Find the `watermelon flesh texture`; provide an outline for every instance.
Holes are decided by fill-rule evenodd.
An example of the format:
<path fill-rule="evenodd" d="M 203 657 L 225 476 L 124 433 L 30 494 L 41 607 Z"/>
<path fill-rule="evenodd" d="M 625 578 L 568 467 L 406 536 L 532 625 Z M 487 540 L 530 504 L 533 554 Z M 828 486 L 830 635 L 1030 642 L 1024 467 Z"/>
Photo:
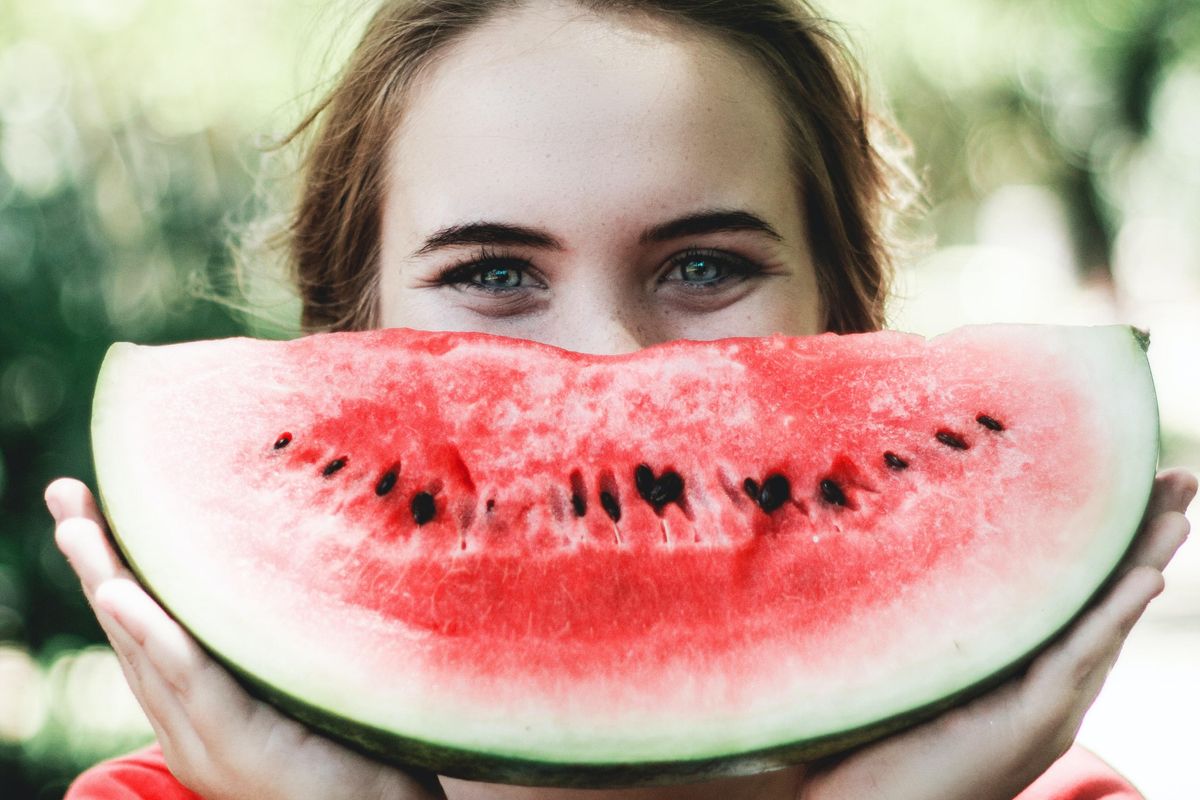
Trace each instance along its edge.
<path fill-rule="evenodd" d="M 382 758 L 476 779 L 563 785 L 635 784 L 755 771 L 828 753 L 910 723 L 1010 672 L 1072 619 L 1110 575 L 1128 546 L 1147 502 L 1157 459 L 1157 406 L 1142 345 L 1129 327 L 981 326 L 927 339 L 900 333 L 668 343 L 623 356 L 590 356 L 502 337 L 395 330 L 314 336 L 285 343 L 238 339 L 150 348 L 115 344 L 102 367 L 94 403 L 93 437 L 100 495 L 121 550 L 148 588 L 208 649 L 262 694 L 299 717 Z"/>

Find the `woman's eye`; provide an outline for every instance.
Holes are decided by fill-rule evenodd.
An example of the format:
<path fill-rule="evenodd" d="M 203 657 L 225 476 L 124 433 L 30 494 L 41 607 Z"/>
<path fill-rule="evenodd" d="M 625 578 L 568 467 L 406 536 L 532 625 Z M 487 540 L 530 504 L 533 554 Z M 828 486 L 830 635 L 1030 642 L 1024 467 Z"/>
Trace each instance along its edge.
<path fill-rule="evenodd" d="M 731 278 L 746 277 L 760 271 L 753 263 L 743 258 L 726 253 L 689 251 L 673 259 L 672 269 L 662 281 L 667 282 L 675 281 L 686 287 L 704 288 L 712 287 L 722 283 Z"/>
<path fill-rule="evenodd" d="M 524 260 L 484 251 L 468 261 L 451 267 L 438 279 L 438 283 L 467 291 L 501 294 L 522 290 L 537 283 L 529 273 L 529 264 Z"/>

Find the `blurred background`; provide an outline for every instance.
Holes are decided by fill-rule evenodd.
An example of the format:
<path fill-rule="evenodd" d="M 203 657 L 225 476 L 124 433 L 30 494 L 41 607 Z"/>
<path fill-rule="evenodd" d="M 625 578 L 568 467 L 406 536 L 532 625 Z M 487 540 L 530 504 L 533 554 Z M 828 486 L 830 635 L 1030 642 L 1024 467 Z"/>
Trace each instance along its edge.
<path fill-rule="evenodd" d="M 0 799 L 59 798 L 71 776 L 97 760 L 148 740 L 149 728 L 131 697 L 67 566 L 55 548 L 40 494 L 51 479 L 67 473 L 93 483 L 88 440 L 89 402 L 100 357 L 113 339 L 155 343 L 238 334 L 283 335 L 294 322 L 295 306 L 270 286 L 254 300 L 266 314 L 251 316 L 203 298 L 231 282 L 230 239 L 263 212 L 271 176 L 287 175 L 286 163 L 264 151 L 316 97 L 352 41 L 368 4 L 249 0 L 0 0 Z M 1161 397 L 1164 465 L 1200 466 L 1200 5 L 1189 0 L 842 0 L 828 9 L 844 24 L 878 90 L 912 140 L 929 210 L 914 232 L 927 243 L 904 269 L 892 315 L 893 326 L 929 334 L 969 322 L 1133 323 L 1152 330 L 1150 357 Z M 1195 722 L 1200 712 L 1200 545 L 1191 544 L 1168 571 L 1168 589 L 1138 626 L 1080 737 L 1134 780 L 1152 800 L 1200 799 L 1200 779 L 1195 770 Z"/>

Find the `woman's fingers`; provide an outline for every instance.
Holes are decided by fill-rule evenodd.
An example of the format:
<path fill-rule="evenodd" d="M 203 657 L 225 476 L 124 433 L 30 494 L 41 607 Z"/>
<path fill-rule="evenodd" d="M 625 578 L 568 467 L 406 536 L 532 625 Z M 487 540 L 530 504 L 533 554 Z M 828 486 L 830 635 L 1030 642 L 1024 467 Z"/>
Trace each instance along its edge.
<path fill-rule="evenodd" d="M 272 796 L 305 797 L 330 797 L 344 791 L 350 796 L 363 796 L 354 786 L 373 779 L 401 786 L 413 785 L 413 780 L 334 745 L 253 698 L 135 583 L 121 579 L 105 581 L 96 594 L 97 615 L 111 619 L 115 645 L 129 664 L 130 683 L 147 713 L 154 720 L 168 763 L 182 782 L 200 794 L 220 794 L 220 787 L 238 786 L 256 798 L 265 796 L 256 788 L 263 779 L 275 783 Z M 407 789 L 404 797 L 427 797 Z"/>
<path fill-rule="evenodd" d="M 1197 478 L 1186 470 L 1174 469 L 1162 472 L 1156 478 L 1141 530 L 1120 574 L 1101 601 L 1081 616 L 1067 633 L 1033 662 L 1026 676 L 1023 697 L 1028 714 L 1048 720 L 1055 707 L 1066 703 L 1077 707 L 1077 712 L 1069 715 L 1072 720 L 1077 716 L 1079 720 L 1099 692 L 1130 631 L 1152 601 L 1164 588 L 1163 570 L 1188 536 L 1190 525 L 1184 513 L 1197 493 Z M 1073 696 L 1069 700 L 1063 690 L 1069 690 Z M 1054 704 L 1054 696 L 1064 699 Z"/>
<path fill-rule="evenodd" d="M 1160 571 L 1164 569 L 1189 534 L 1190 524 L 1184 514 L 1197 492 L 1197 480 L 1195 475 L 1179 468 L 1161 472 L 1155 481 L 1139 534 L 1124 563 L 1124 570 L 1129 571 L 1141 566 L 1148 566 Z"/>
<path fill-rule="evenodd" d="M 1158 514 L 1168 511 L 1185 512 L 1188 506 L 1197 493 L 1197 477 L 1187 470 L 1180 468 L 1172 468 L 1159 473 L 1156 477 L 1146 512 L 1146 518 L 1149 519 Z"/>
<path fill-rule="evenodd" d="M 55 538 L 58 546 L 80 578 L 85 595 L 91 604 L 96 588 L 105 581 L 114 578 L 133 578 L 114 551 L 107 538 L 105 523 L 89 490 L 80 481 L 63 478 L 51 483 L 45 493 L 46 504 L 56 521 Z"/>
<path fill-rule="evenodd" d="M 45 494 L 46 503 L 56 521 L 55 541 L 79 577 L 85 595 L 112 646 L 130 689 L 146 714 L 158 740 L 167 752 L 196 751 L 199 744 L 178 701 L 173 698 L 168 684 L 157 672 L 140 643 L 128 631 L 122 621 L 146 615 L 147 611 L 143 604 L 140 612 L 127 609 L 129 594 L 138 593 L 161 616 L 166 616 L 134 582 L 132 575 L 119 560 L 108 541 L 103 519 L 89 490 L 80 482 L 70 479 L 59 479 L 48 487 Z M 115 598 L 109 596 L 114 585 L 122 585 Z"/>
<path fill-rule="evenodd" d="M 72 478 L 58 478 L 49 485 L 43 495 L 48 508 L 58 523 L 68 518 L 83 517 L 92 520 L 101 525 L 105 523 L 89 489 L 81 482 Z"/>
<path fill-rule="evenodd" d="M 155 732 L 156 738 L 168 756 L 183 752 L 197 752 L 199 743 L 186 723 L 186 716 L 179 704 L 171 695 L 167 683 L 154 669 L 133 637 L 112 614 L 97 605 L 95 610 L 97 618 L 109 639 L 130 688 Z"/>
<path fill-rule="evenodd" d="M 97 596 L 98 607 L 113 616 L 128 634 L 148 663 L 185 710 L 189 719 L 204 733 L 204 729 L 218 731 L 233 720 L 247 718 L 252 711 L 252 701 L 223 669 L 218 666 L 180 625 L 172 619 L 136 584 L 125 580 L 113 580 L 102 586 Z"/>
<path fill-rule="evenodd" d="M 904 734 L 891 737 L 850 756 L 816 779 L 815 797 L 828 789 L 830 796 L 849 797 L 876 796 L 880 784 L 912 788 L 914 798 L 979 796 L 980 779 L 996 791 L 996 797 L 1011 797 L 1071 746 L 1085 713 L 1095 699 L 1131 628 L 1164 585 L 1161 569 L 1143 564 L 1123 574 L 1097 605 L 1089 610 L 1062 636 L 1031 663 L 1025 675 Z M 1169 477 L 1157 494 L 1160 512 L 1145 533 L 1164 546 L 1162 550 L 1147 549 L 1146 556 L 1165 563 L 1180 531 L 1179 509 L 1189 500 L 1186 483 Z"/>
<path fill-rule="evenodd" d="M 247 698 L 241 690 L 229 691 L 230 678 L 215 666 L 196 644 L 137 583 L 131 572 L 122 564 L 108 540 L 104 522 L 89 490 L 81 482 L 61 478 L 46 488 L 46 503 L 56 520 L 56 542 L 79 577 L 86 596 L 107 635 L 133 693 L 147 715 L 164 750 L 178 754 L 173 763 L 202 764 L 205 750 L 197 723 L 211 733 L 236 730 L 236 715 L 246 713 Z"/>
<path fill-rule="evenodd" d="M 55 533 L 56 543 L 80 579 L 84 593 L 90 603 L 94 603 L 94 595 L 98 587 L 106 581 L 118 578 L 132 579 L 132 575 L 119 560 L 108 541 L 101 527 L 94 521 L 85 517 L 70 517 L 58 523 Z"/>
<path fill-rule="evenodd" d="M 1142 567 L 1122 577 L 1102 603 L 1082 617 L 1068 633 L 1034 660 L 1027 673 L 921 726 L 883 740 L 832 763 L 827 772 L 815 773 L 809 797 L 962 798 L 1012 798 L 1068 749 L 1130 627 L 1162 586 L 1161 572 Z"/>
<path fill-rule="evenodd" d="M 133 691 L 154 728 L 167 760 L 179 777 L 192 787 L 202 786 L 215 775 L 223 774 L 224 755 L 213 751 L 244 745 L 248 697 L 219 669 L 198 646 L 138 585 L 125 579 L 106 580 L 96 594 L 96 613 L 109 635 Z"/>
<path fill-rule="evenodd" d="M 79 577 L 85 593 L 113 647 L 127 681 L 150 722 L 172 771 L 185 785 L 204 796 L 289 797 L 432 797 L 431 793 L 406 774 L 378 764 L 318 736 L 252 697 L 146 592 L 119 559 L 106 534 L 105 523 L 88 489 L 78 481 L 62 478 L 46 489 L 46 502 L 56 521 L 56 540 Z"/>
<path fill-rule="evenodd" d="M 135 583 L 117 578 L 100 586 L 96 600 L 98 613 L 109 614 L 125 638 L 120 647 L 138 678 L 135 691 L 148 715 L 158 720 L 160 736 L 169 761 L 191 787 L 202 787 L 217 776 L 256 769 L 245 761 L 258 757 L 273 727 L 277 736 L 282 719 L 272 710 L 251 698 L 208 654 Z"/>
<path fill-rule="evenodd" d="M 1071 744 L 1087 710 L 1095 700 L 1131 629 L 1144 612 L 1152 599 L 1162 591 L 1164 582 L 1161 571 L 1142 565 L 1123 575 L 1100 603 L 1086 612 L 1062 638 L 1035 659 L 1021 683 L 1019 706 L 1020 727 L 1056 738 L 1063 751 Z"/>
<path fill-rule="evenodd" d="M 1190 523 L 1183 513 L 1176 511 L 1165 511 L 1146 521 L 1144 528 L 1126 560 L 1125 569 L 1131 571 L 1139 567 L 1149 567 L 1160 572 L 1164 570 L 1190 533 Z"/>
<path fill-rule="evenodd" d="M 1031 730 L 1058 731 L 1062 746 L 1068 746 L 1116 660 L 1130 631 L 1152 601 L 1165 587 L 1163 571 L 1189 534 L 1190 525 L 1184 513 L 1197 493 L 1197 478 L 1186 470 L 1167 470 L 1157 476 L 1138 537 L 1127 558 L 1119 577 L 1100 601 L 1077 620 L 1070 630 L 1032 663 L 1021 685 L 1019 712 Z"/>

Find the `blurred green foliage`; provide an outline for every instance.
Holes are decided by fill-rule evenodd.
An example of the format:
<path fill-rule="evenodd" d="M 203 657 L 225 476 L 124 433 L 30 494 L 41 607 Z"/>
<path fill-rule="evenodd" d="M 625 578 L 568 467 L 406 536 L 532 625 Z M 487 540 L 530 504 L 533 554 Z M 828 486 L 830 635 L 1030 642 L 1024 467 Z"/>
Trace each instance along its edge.
<path fill-rule="evenodd" d="M 1085 271 L 1110 272 L 1113 239 L 1128 208 L 1122 187 L 1112 185 L 1141 145 L 1157 134 L 1194 136 L 1193 130 L 1165 130 L 1187 125 L 1181 117 L 1169 118 L 1173 84 L 1194 80 L 1200 61 L 1200 4 L 1189 0 L 1092 0 L 940 3 L 935 0 L 876 2 L 857 0 L 847 13 L 871 42 L 866 59 L 887 89 L 901 126 L 913 141 L 936 212 L 931 223 L 942 245 L 974 239 L 974 208 L 993 190 L 1015 183 L 1046 185 L 1058 192 L 1069 213 L 1078 264 Z"/>
<path fill-rule="evenodd" d="M 344 5 L 322 11 L 284 2 L 184 2 L 2 0 L 0 9 L 0 649 L 28 655 L 44 681 L 5 686 L 0 668 L 0 714 L 18 714 L 5 693 L 46 692 L 32 728 L 0 715 L 0 796 L 12 800 L 60 796 L 68 780 L 85 766 L 146 736 L 144 727 L 87 727 L 69 713 L 73 688 L 54 691 L 55 682 L 86 674 L 87 646 L 104 641 L 56 547 L 40 496 L 50 479 L 69 474 L 92 483 L 88 433 L 91 391 L 103 351 L 115 339 L 156 343 L 239 334 L 252 326 L 235 310 L 200 299 L 195 287 L 228 284 L 231 230 L 260 210 L 256 202 L 257 136 L 280 124 L 296 95 L 319 84 L 310 50 L 323 53 L 330 30 L 354 30 L 338 21 L 361 10 Z M 1200 158 L 1195 142 L 1200 116 L 1189 110 L 1200 95 L 1200 6 L 1176 0 L 967 1 L 951 3 L 858 0 L 829 8 L 846 23 L 913 142 L 928 185 L 928 229 L 948 245 L 975 241 L 978 207 L 991 193 L 1009 184 L 1049 186 L 1067 211 L 1078 269 L 1112 285 L 1115 241 L 1130 210 L 1129 171 L 1153 139 L 1169 174 L 1185 183 L 1183 215 L 1200 220 L 1200 172 L 1172 172 L 1173 159 Z"/>
<path fill-rule="evenodd" d="M 110 132 L 67 179 L 34 193 L 0 171 L 0 411 L 0 505 L 4 523 L 0 536 L 0 641 L 19 642 L 47 663 L 60 651 L 102 640 L 74 579 L 55 547 L 40 496 L 49 480 L 70 474 L 94 484 L 89 449 L 90 390 L 106 347 L 117 339 L 157 342 L 234 335 L 244 329 L 224 308 L 189 297 L 186 288 L 197 274 L 229 270 L 224 227 L 229 209 L 241 206 L 251 185 L 229 143 L 203 133 L 166 139 L 133 120 Z M 29 759 L 0 759 L 0 786 L 19 788 L 4 797 L 36 796 L 34 788 L 78 771 L 82 760 L 102 754 L 64 750 L 64 742 L 27 742 Z M 136 193 L 114 201 L 111 193 L 129 192 L 129 180 L 137 181 Z M 128 199 L 129 208 L 113 209 L 110 204 Z M 119 215 L 114 226 L 105 215 Z"/>

